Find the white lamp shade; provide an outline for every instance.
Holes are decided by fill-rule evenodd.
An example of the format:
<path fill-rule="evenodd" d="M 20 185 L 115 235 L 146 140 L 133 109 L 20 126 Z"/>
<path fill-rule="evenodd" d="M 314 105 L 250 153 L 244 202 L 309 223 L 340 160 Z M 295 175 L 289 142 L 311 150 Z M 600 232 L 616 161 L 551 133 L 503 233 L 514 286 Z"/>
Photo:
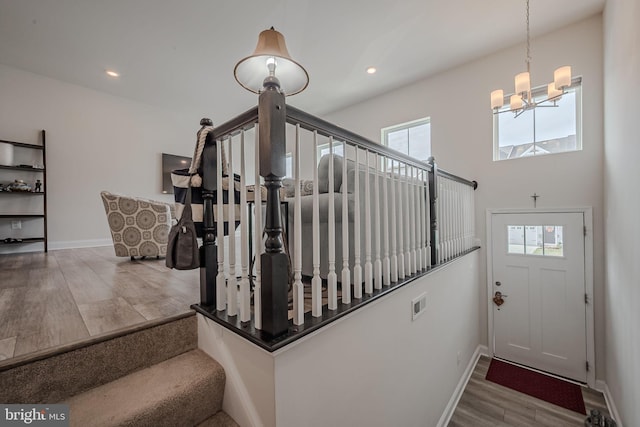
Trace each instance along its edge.
<path fill-rule="evenodd" d="M 571 66 L 564 66 L 559 68 L 554 71 L 554 81 L 555 89 L 562 90 L 562 89 L 571 85 L 572 76 L 571 75 Z"/>
<path fill-rule="evenodd" d="M 530 90 L 530 77 L 529 72 L 523 72 L 515 76 L 515 90 L 516 94 L 528 93 Z"/>
<path fill-rule="evenodd" d="M 274 57 L 276 61 L 275 76 L 279 80 L 281 89 L 285 95 L 293 95 L 302 91 L 307 87 L 309 80 L 308 74 L 304 68 L 290 57 L 282 34 L 272 28 L 260 33 L 256 48 L 252 55 L 240 60 L 235 67 L 234 75 L 239 84 L 251 92 L 260 93 L 263 87 L 263 81 L 270 74 L 266 62 Z"/>
<path fill-rule="evenodd" d="M 547 94 L 547 98 L 550 99 L 558 100 L 560 99 L 562 94 L 563 94 L 562 90 L 559 90 L 555 88 L 555 82 L 554 84 L 553 82 L 548 84 Z"/>
<path fill-rule="evenodd" d="M 503 90 L 495 90 L 491 92 L 491 108 L 494 109 L 501 108 L 504 104 L 504 94 Z"/>
<path fill-rule="evenodd" d="M 516 94 L 510 97 L 510 107 L 512 110 L 516 110 L 522 108 L 523 104 L 523 101 L 521 96 Z"/>

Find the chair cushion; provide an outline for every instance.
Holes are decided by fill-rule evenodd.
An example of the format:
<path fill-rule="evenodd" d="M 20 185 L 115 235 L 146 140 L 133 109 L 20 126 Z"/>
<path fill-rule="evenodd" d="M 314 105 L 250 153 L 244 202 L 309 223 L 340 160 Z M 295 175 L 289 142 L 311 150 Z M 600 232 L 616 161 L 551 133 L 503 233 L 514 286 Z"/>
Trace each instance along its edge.
<path fill-rule="evenodd" d="M 167 238 L 171 222 L 171 204 L 150 200 L 118 195 L 103 191 L 101 195 L 112 237 L 116 256 L 162 256 L 166 255 Z"/>

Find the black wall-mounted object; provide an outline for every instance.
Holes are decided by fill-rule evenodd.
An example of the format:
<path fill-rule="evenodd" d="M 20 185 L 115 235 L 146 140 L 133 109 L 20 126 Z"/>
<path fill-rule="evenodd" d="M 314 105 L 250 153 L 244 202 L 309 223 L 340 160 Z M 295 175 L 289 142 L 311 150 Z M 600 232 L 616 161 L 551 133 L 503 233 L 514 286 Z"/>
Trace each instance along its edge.
<path fill-rule="evenodd" d="M 182 156 L 164 153 L 162 153 L 162 194 L 172 194 L 174 193 L 170 175 L 173 170 L 180 169 L 189 168 L 191 161 L 191 157 Z"/>

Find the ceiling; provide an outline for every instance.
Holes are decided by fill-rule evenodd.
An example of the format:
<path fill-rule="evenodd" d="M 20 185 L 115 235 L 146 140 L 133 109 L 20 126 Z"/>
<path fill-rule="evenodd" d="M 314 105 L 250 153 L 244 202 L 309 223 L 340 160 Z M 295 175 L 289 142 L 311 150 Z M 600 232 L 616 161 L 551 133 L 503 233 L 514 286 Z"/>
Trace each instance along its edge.
<path fill-rule="evenodd" d="M 311 79 L 306 91 L 291 98 L 288 102 L 314 114 L 323 114 L 358 102 L 525 40 L 525 2 L 520 0 L 406 0 L 391 2 L 387 0 L 163 0 L 0 0 L 0 63 L 111 94 L 160 107 L 211 116 L 216 122 L 224 121 L 256 104 L 256 96 L 240 87 L 233 77 L 234 63 L 253 52 L 259 32 L 272 26 L 284 34 L 290 54 L 307 69 Z M 606 0 L 531 0 L 531 36 L 550 31 L 600 12 Z M 116 69 L 122 76 L 114 80 L 105 74 L 106 69 Z M 377 66 L 377 74 L 368 75 L 365 71 L 368 66 Z"/>

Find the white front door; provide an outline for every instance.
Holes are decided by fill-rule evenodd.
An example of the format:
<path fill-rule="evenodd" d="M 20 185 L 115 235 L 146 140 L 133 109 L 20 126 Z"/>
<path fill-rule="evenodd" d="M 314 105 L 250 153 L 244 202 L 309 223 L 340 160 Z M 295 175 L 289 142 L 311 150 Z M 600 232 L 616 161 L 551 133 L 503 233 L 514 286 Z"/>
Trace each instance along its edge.
<path fill-rule="evenodd" d="M 501 358 L 582 382 L 587 382 L 587 352 L 586 329 L 584 213 L 515 213 L 503 214 L 493 213 L 492 218 L 492 246 L 493 282 L 491 295 L 493 310 L 494 354 Z"/>

